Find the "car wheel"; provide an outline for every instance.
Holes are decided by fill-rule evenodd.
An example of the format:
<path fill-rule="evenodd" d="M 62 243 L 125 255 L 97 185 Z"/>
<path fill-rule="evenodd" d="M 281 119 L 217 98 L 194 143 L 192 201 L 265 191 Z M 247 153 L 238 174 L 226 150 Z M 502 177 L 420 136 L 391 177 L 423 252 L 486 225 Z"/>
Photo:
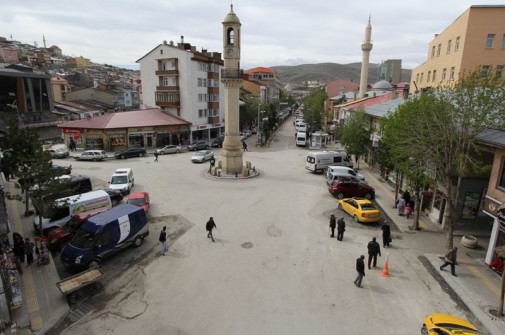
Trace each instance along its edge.
<path fill-rule="evenodd" d="M 98 160 L 95 158 L 93 158 L 93 161 L 96 162 Z"/>
<path fill-rule="evenodd" d="M 176 153 L 180 153 L 180 150 L 176 150 Z"/>
<path fill-rule="evenodd" d="M 355 222 L 359 223 L 360 222 L 358 216 L 356 215 L 354 215 L 353 218 Z"/>
<path fill-rule="evenodd" d="M 344 198 L 344 194 L 342 193 L 337 193 L 336 197 L 339 199 L 343 199 Z"/>
<path fill-rule="evenodd" d="M 113 207 L 117 205 L 119 203 L 117 199 L 113 199 L 115 200 L 111 200 L 112 205 Z"/>
<path fill-rule="evenodd" d="M 428 330 L 426 326 L 426 325 L 423 324 L 421 331 L 421 334 L 424 335 L 428 335 Z"/>
<path fill-rule="evenodd" d="M 126 156 L 122 155 L 121 154 L 120 159 L 125 159 L 125 157 Z"/>
<path fill-rule="evenodd" d="M 141 236 L 137 236 L 134 241 L 133 245 L 135 246 L 133 247 L 140 247 L 142 245 L 143 239 Z"/>
<path fill-rule="evenodd" d="M 79 157 L 75 157 L 75 160 L 78 161 L 81 159 Z"/>
<path fill-rule="evenodd" d="M 365 194 L 365 198 L 368 200 L 371 200 L 372 199 L 372 195 L 370 193 L 366 193 L 368 194 Z"/>
<path fill-rule="evenodd" d="M 94 259 L 89 263 L 89 267 L 90 269 L 96 267 L 100 265 L 101 263 L 100 259 L 96 258 Z"/>
<path fill-rule="evenodd" d="M 78 289 L 68 295 L 67 298 L 68 302 L 71 304 L 76 304 L 84 300 L 85 296 L 86 296 L 84 291 L 82 289 Z"/>

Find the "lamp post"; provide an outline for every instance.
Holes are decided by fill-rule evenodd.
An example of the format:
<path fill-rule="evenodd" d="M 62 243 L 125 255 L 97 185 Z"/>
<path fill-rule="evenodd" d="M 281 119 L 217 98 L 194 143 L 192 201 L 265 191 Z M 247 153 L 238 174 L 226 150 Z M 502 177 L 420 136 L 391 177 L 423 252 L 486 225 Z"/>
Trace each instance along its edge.
<path fill-rule="evenodd" d="M 258 117 L 257 132 L 258 140 L 258 144 L 261 144 L 261 140 L 260 123 L 260 115 L 265 112 L 264 111 L 260 111 L 260 106 L 258 103 Z"/>

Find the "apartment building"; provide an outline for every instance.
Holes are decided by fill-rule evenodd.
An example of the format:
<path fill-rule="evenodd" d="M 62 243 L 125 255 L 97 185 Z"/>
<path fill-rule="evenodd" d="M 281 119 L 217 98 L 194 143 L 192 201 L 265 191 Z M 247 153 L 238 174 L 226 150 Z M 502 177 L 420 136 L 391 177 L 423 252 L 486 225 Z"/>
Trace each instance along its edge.
<path fill-rule="evenodd" d="M 473 5 L 462 14 L 443 31 L 435 36 L 428 46 L 427 60 L 412 72 L 410 90 L 410 94 L 427 88 L 439 86 L 451 81 L 457 81 L 461 74 L 475 70 L 479 65 L 482 72 L 494 71 L 497 76 L 503 76 L 503 70 L 505 63 L 505 5 Z"/>
<path fill-rule="evenodd" d="M 280 97 L 280 89 L 281 85 L 276 71 L 270 68 L 262 67 L 257 67 L 247 71 L 247 73 L 249 80 L 258 82 L 266 87 L 266 102 L 273 102 Z"/>
<path fill-rule="evenodd" d="M 220 53 L 208 51 L 204 49 L 200 52 L 195 47 L 188 43 L 184 43 L 183 36 L 178 44 L 163 42 L 137 61 L 140 65 L 142 88 L 141 97 L 141 104 L 147 107 L 159 107 L 164 111 L 181 118 L 191 123 L 190 142 L 198 140 L 208 140 L 219 137 L 224 131 L 224 87 L 220 80 L 220 74 L 224 64 Z"/>

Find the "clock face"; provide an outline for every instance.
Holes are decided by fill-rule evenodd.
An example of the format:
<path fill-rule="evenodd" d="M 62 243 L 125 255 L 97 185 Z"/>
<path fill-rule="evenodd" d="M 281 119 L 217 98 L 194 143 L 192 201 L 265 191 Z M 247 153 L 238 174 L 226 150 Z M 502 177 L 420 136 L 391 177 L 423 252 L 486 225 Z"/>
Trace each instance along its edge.
<path fill-rule="evenodd" d="M 226 52 L 227 56 L 233 56 L 234 52 L 233 48 L 228 48 Z"/>

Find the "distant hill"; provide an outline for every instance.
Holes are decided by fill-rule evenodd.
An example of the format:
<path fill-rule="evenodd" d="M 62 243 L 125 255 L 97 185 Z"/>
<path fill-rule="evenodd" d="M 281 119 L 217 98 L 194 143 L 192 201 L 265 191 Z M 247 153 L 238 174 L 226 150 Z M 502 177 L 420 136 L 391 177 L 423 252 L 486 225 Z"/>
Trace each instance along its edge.
<path fill-rule="evenodd" d="M 361 68 L 361 63 L 340 64 L 334 63 L 322 63 L 318 64 L 306 64 L 294 66 L 274 66 L 270 68 L 277 70 L 279 78 L 282 83 L 301 84 L 306 81 L 317 81 L 325 83 L 340 79 L 353 81 L 354 82 L 359 83 Z M 370 83 L 378 82 L 377 69 L 378 64 L 370 64 L 369 66 L 368 81 Z M 402 81 L 410 81 L 411 71 L 410 69 L 402 69 Z"/>

